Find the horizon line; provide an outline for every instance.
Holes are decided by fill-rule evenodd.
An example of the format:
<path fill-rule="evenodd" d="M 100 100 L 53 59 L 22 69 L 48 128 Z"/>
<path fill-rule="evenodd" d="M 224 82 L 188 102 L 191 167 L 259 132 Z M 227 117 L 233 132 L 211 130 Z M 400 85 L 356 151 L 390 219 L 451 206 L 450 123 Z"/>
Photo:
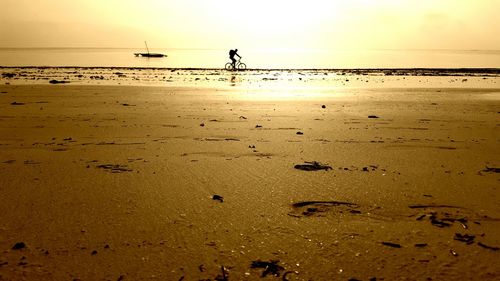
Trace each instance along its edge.
<path fill-rule="evenodd" d="M 245 50 L 266 50 L 264 49 L 273 50 L 321 50 L 344 51 L 348 50 L 381 51 L 472 51 L 495 52 L 500 52 L 500 49 L 460 49 L 438 48 L 318 48 L 314 47 L 308 48 L 289 48 L 285 47 L 263 48 L 250 47 Z M 42 46 L 27 46 L 23 47 L 15 46 L 0 46 L 0 50 L 11 49 L 111 49 L 119 50 L 138 49 L 144 49 L 144 47 L 105 47 L 73 46 L 68 47 Z M 183 47 L 153 47 L 152 49 L 182 50 L 227 50 L 227 48 L 207 48 L 191 47 L 187 48 Z M 240 47 L 241 51 L 245 49 Z"/>

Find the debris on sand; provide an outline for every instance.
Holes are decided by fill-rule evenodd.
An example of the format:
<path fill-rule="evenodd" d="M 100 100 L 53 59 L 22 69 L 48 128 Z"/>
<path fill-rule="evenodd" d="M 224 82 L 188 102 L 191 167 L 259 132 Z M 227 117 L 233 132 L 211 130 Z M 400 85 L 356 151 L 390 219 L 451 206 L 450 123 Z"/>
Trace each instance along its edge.
<path fill-rule="evenodd" d="M 216 194 L 212 196 L 212 199 L 215 200 L 220 201 L 222 204 L 223 200 L 223 197 L 219 195 Z"/>
<path fill-rule="evenodd" d="M 222 275 L 217 275 L 215 278 L 216 281 L 227 281 L 229 280 L 227 275 L 226 270 L 224 266 L 221 266 L 221 269 Z"/>
<path fill-rule="evenodd" d="M 324 171 L 332 170 L 332 167 L 327 165 L 322 164 L 316 161 L 312 161 L 314 162 L 305 162 L 305 164 L 298 164 L 293 167 L 296 169 L 306 171 L 311 171 L 326 170 Z"/>
<path fill-rule="evenodd" d="M 15 244 L 14 245 L 12 248 L 12 250 L 18 250 L 26 248 L 26 244 L 23 242 L 19 242 Z"/>
<path fill-rule="evenodd" d="M 396 243 L 388 242 L 381 242 L 383 245 L 395 248 L 401 248 L 401 245 Z"/>
<path fill-rule="evenodd" d="M 303 135 L 304 133 L 300 131 L 296 132 L 297 135 Z"/>
<path fill-rule="evenodd" d="M 58 80 L 52 79 L 54 80 L 50 80 L 49 83 L 52 84 L 60 84 L 71 83 L 68 81 Z"/>
<path fill-rule="evenodd" d="M 299 202 L 292 204 L 292 207 L 297 208 L 303 207 L 311 205 L 319 205 L 317 204 L 326 205 L 333 205 L 331 206 L 345 205 L 353 207 L 359 206 L 356 204 L 348 202 L 336 201 L 302 201 L 300 202 Z"/>
<path fill-rule="evenodd" d="M 445 227 L 449 227 L 452 225 L 449 223 L 445 222 L 445 221 L 434 218 L 433 219 L 431 215 L 430 221 L 432 225 L 442 228 Z"/>
<path fill-rule="evenodd" d="M 500 173 L 500 168 L 492 167 L 487 167 L 486 165 L 486 168 L 480 172 L 495 173 Z"/>
<path fill-rule="evenodd" d="M 477 246 L 483 247 L 483 248 L 495 251 L 500 250 L 500 248 L 498 247 L 489 246 L 481 242 L 476 243 L 479 245 Z"/>
<path fill-rule="evenodd" d="M 422 214 L 416 215 L 416 220 L 421 222 L 424 218 L 428 218 L 429 222 L 434 226 L 442 228 L 451 226 L 455 223 L 459 223 L 462 228 L 468 229 L 467 223 L 468 225 L 469 220 L 466 216 L 462 214 L 458 211 L 464 209 L 461 207 L 447 205 L 443 205 L 431 204 L 429 205 L 410 205 L 409 207 L 413 209 L 421 209 L 432 208 L 426 214 Z M 445 211 L 447 210 L 441 211 L 432 210 L 433 207 L 434 209 L 441 208 L 458 209 L 453 212 Z"/>
<path fill-rule="evenodd" d="M 202 264 L 198 266 L 199 271 L 201 272 L 205 272 L 206 269 L 204 265 Z"/>
<path fill-rule="evenodd" d="M 25 105 L 25 103 L 16 102 L 12 102 L 11 105 Z"/>
<path fill-rule="evenodd" d="M 468 245 L 472 244 L 474 243 L 475 235 L 463 234 L 465 235 L 463 235 L 459 233 L 455 233 L 454 240 L 460 241 L 466 243 Z"/>
<path fill-rule="evenodd" d="M 133 169 L 129 169 L 126 165 L 112 164 L 100 164 L 102 165 L 98 165 L 97 168 L 103 169 L 108 171 L 112 173 L 130 172 Z"/>
<path fill-rule="evenodd" d="M 2 77 L 5 78 L 12 78 L 16 76 L 18 74 L 12 73 L 2 73 Z"/>
<path fill-rule="evenodd" d="M 329 212 L 340 213 L 361 214 L 362 212 L 356 209 L 360 207 L 360 206 L 356 204 L 347 202 L 335 201 L 303 201 L 292 204 L 293 212 L 289 213 L 290 216 L 295 217 L 323 216 Z"/>
<path fill-rule="evenodd" d="M 326 105 L 322 105 L 322 108 L 325 109 L 326 107 Z"/>
<path fill-rule="evenodd" d="M 262 273 L 261 277 L 265 277 L 269 274 L 271 274 L 277 277 L 279 277 L 281 273 L 281 272 L 285 268 L 277 264 L 280 262 L 277 260 L 272 260 L 268 262 L 259 260 L 255 261 L 253 261 L 250 268 L 261 268 L 265 270 Z"/>
<path fill-rule="evenodd" d="M 377 119 L 381 117 L 374 115 L 373 115 L 369 115 L 368 118 L 373 119 Z"/>
<path fill-rule="evenodd" d="M 463 227 L 466 228 L 467 219 L 462 217 L 463 218 L 456 218 L 451 216 L 450 214 L 446 213 L 441 214 L 438 218 L 438 213 L 432 213 L 429 217 L 429 219 L 432 225 L 443 228 L 443 227 L 447 227 L 451 226 L 451 224 L 456 222 L 456 221 L 460 222 Z"/>

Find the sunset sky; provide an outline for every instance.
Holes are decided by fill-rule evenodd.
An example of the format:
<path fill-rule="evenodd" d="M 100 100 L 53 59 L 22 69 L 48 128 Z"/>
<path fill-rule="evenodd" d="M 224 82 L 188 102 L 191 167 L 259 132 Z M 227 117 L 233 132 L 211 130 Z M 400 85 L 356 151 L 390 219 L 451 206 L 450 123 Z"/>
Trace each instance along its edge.
<path fill-rule="evenodd" d="M 212 0 L 9 0 L 0 0 L 0 47 L 139 47 L 146 39 L 151 46 L 165 48 L 225 48 L 229 46 L 239 46 L 243 48 L 314 48 L 407 49 L 467 49 L 500 50 L 500 22 L 498 14 L 500 10 L 500 0 L 311 0 L 305 1 L 283 0 Z"/>

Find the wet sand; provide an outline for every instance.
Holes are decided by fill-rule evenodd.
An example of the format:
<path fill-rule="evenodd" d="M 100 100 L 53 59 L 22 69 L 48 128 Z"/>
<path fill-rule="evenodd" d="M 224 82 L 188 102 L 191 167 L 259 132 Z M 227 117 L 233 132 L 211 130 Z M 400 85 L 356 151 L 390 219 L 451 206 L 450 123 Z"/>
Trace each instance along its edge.
<path fill-rule="evenodd" d="M 214 79 L 227 79 L 218 84 L 186 86 L 165 84 L 160 86 L 80 85 L 74 82 L 63 85 L 18 85 L 16 80 L 2 79 L 0 94 L 0 280 L 217 280 L 402 280 L 500 280 L 500 244 L 499 141 L 500 91 L 497 77 L 438 77 L 428 82 L 421 77 L 404 77 L 421 87 L 410 87 L 394 80 L 390 87 L 347 86 L 316 83 L 282 79 L 278 83 L 260 78 L 249 81 L 221 74 Z M 297 169 L 309 165 L 316 160 L 326 169 Z M 363 76 L 372 86 L 382 77 Z M 355 81 L 357 76 L 341 79 Z"/>
<path fill-rule="evenodd" d="M 238 72 L 234 72 L 217 69 L 187 69 L 165 68 L 83 67 L 0 67 L 0 84 L 6 83 L 15 84 L 56 84 L 69 83 L 73 85 L 109 85 L 191 87 L 218 88 L 230 86 L 243 86 L 247 88 L 262 88 L 266 90 L 273 88 L 297 88 L 304 87 L 309 91 L 313 88 L 319 87 L 328 89 L 340 87 L 345 88 L 444 88 L 499 88 L 500 69 L 477 68 L 459 69 L 297 69 L 254 69 Z"/>

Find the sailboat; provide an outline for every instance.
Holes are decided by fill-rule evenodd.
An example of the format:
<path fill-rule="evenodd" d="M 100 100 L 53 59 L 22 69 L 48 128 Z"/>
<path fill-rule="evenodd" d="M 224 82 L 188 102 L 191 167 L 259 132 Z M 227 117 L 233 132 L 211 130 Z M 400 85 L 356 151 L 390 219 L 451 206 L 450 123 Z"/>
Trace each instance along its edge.
<path fill-rule="evenodd" d="M 158 53 L 150 53 L 149 50 L 148 46 L 146 41 L 143 43 L 145 43 L 147 51 L 147 53 L 135 53 L 133 54 L 137 57 L 141 56 L 142 57 L 152 57 L 156 58 L 167 57 L 167 55 Z"/>

